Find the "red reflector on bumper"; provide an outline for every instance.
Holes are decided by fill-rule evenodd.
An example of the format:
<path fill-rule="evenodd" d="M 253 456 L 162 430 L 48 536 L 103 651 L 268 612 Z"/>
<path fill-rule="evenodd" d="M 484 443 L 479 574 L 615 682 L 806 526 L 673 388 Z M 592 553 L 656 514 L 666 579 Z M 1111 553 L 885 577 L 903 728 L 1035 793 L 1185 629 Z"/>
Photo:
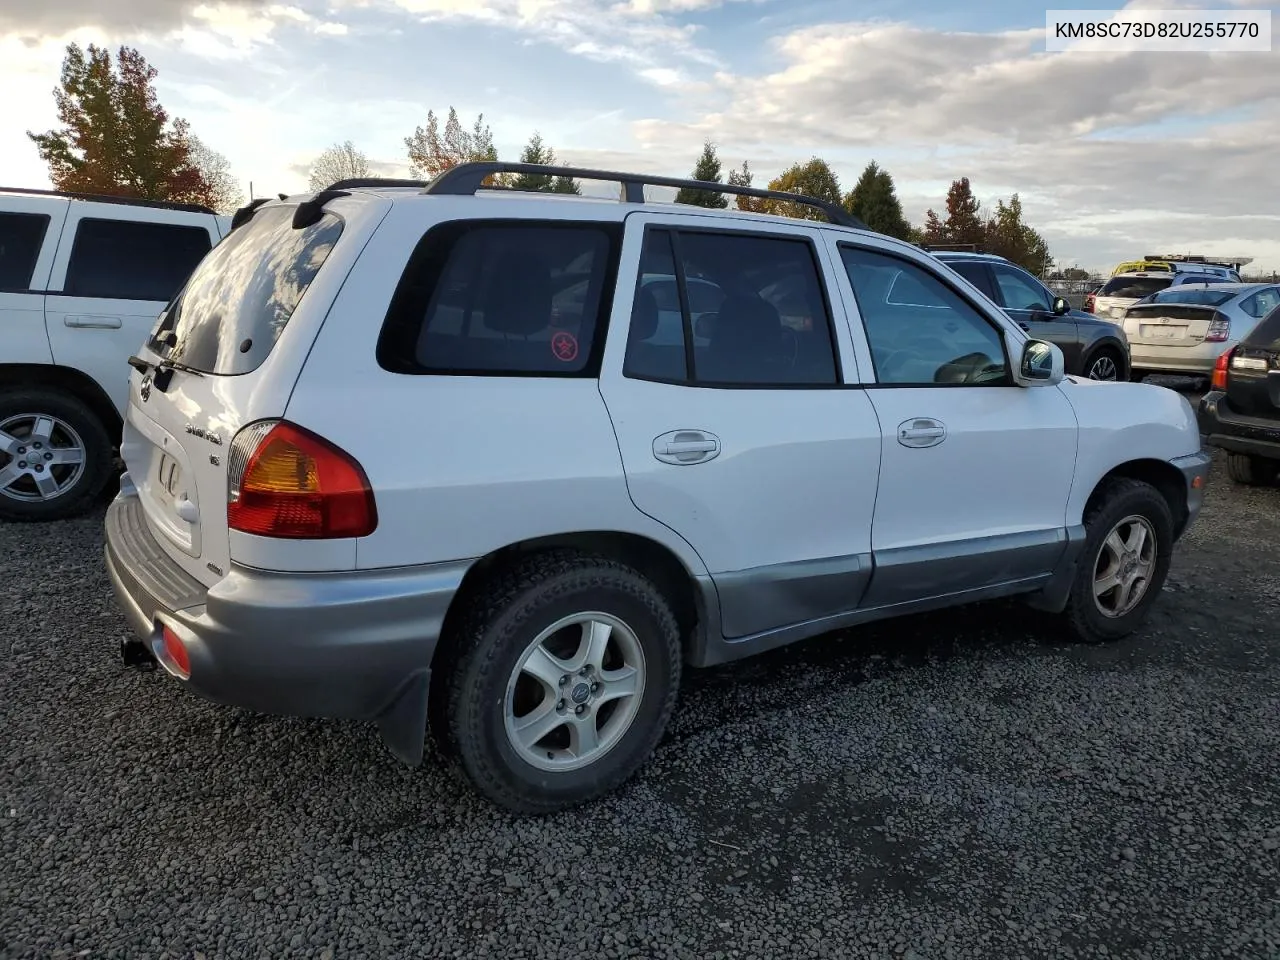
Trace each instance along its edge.
<path fill-rule="evenodd" d="M 168 626 L 163 626 L 162 631 L 162 642 L 164 651 L 174 668 L 185 678 L 190 676 L 190 660 L 184 645 L 178 637 Z"/>

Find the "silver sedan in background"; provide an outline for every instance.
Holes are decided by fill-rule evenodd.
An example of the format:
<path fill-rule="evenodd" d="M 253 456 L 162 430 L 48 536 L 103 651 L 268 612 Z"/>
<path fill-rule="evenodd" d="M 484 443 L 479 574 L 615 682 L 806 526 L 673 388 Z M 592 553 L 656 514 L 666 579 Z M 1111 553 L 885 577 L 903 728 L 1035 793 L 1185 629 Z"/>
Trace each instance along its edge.
<path fill-rule="evenodd" d="M 1146 296 L 1127 309 L 1122 324 L 1131 346 L 1131 379 L 1138 380 L 1155 373 L 1209 378 L 1218 357 L 1252 331 L 1261 318 L 1280 303 L 1280 285 L 1269 283 L 1205 283 L 1173 286 Z"/>

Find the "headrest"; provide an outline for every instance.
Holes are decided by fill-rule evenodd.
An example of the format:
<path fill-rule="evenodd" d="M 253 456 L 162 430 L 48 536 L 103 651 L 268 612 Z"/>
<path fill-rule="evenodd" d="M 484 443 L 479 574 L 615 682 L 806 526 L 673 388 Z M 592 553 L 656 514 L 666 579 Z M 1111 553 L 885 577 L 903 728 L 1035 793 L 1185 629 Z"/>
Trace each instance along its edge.
<path fill-rule="evenodd" d="M 509 251 L 500 256 L 495 272 L 496 278 L 485 299 L 484 310 L 484 325 L 493 331 L 513 335 L 527 336 L 543 331 L 550 324 L 552 305 L 550 270 L 546 262 L 533 251 L 523 250 Z"/>
<path fill-rule="evenodd" d="M 659 306 L 655 294 L 648 287 L 640 287 L 635 296 L 629 330 L 629 340 L 633 342 L 647 340 L 656 333 L 659 321 Z"/>

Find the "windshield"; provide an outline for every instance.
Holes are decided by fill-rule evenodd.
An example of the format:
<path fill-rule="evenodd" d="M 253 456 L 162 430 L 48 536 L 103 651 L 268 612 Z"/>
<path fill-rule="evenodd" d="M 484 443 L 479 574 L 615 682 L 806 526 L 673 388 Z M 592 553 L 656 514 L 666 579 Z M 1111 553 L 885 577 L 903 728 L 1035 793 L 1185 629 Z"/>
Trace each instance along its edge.
<path fill-rule="evenodd" d="M 1098 296 L 1106 296 L 1138 299 L 1169 287 L 1172 277 L 1115 277 L 1108 281 L 1099 292 Z"/>
<path fill-rule="evenodd" d="M 1233 298 L 1237 294 L 1227 291 L 1210 290 L 1188 286 L 1171 288 L 1157 293 L 1149 298 L 1146 302 L 1166 304 L 1175 303 L 1217 306 Z"/>
<path fill-rule="evenodd" d="M 298 229 L 292 228 L 293 206 L 260 209 L 248 223 L 235 230 L 206 256 L 161 320 L 150 346 L 163 352 L 159 338 L 169 330 L 173 347 L 164 357 L 206 374 L 237 375 L 253 371 L 264 361 L 342 233 L 342 220 L 326 213 L 313 225 Z"/>

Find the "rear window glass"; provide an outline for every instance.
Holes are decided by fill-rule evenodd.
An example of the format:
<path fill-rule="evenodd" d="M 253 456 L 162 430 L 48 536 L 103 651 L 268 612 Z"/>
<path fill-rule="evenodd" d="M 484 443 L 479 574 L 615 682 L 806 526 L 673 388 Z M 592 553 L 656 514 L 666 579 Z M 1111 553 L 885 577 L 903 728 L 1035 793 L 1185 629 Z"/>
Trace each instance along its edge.
<path fill-rule="evenodd" d="M 33 272 L 50 218 L 44 215 L 21 213 L 0 213 L 0 291 L 27 291 L 30 287 Z"/>
<path fill-rule="evenodd" d="M 1099 292 L 1098 296 L 1138 299 L 1169 287 L 1172 281 L 1172 277 L 1114 277 L 1105 284 Z"/>
<path fill-rule="evenodd" d="M 253 371 L 265 360 L 342 233 L 342 220 L 326 213 L 314 225 L 294 230 L 292 223 L 294 206 L 260 209 L 249 222 L 230 233 L 200 265 L 162 319 L 157 332 L 172 330 L 176 341 L 166 357 L 209 374 L 236 375 Z"/>
<path fill-rule="evenodd" d="M 462 221 L 440 225 L 427 233 L 414 251 L 393 299 L 378 345 L 378 363 L 392 372 L 416 374 L 576 376 L 594 375 L 599 363 L 601 314 L 611 301 L 617 249 L 617 227 L 552 221 L 492 222 Z"/>
<path fill-rule="evenodd" d="M 1217 291 L 1187 286 L 1170 288 L 1156 293 L 1149 302 L 1166 304 L 1175 303 L 1217 306 L 1237 295 L 1231 292 Z"/>
<path fill-rule="evenodd" d="M 86 218 L 79 221 L 68 266 L 64 292 L 69 296 L 147 301 L 166 303 L 174 296 L 203 257 L 209 253 L 212 245 L 210 233 L 203 227 L 121 220 Z"/>

